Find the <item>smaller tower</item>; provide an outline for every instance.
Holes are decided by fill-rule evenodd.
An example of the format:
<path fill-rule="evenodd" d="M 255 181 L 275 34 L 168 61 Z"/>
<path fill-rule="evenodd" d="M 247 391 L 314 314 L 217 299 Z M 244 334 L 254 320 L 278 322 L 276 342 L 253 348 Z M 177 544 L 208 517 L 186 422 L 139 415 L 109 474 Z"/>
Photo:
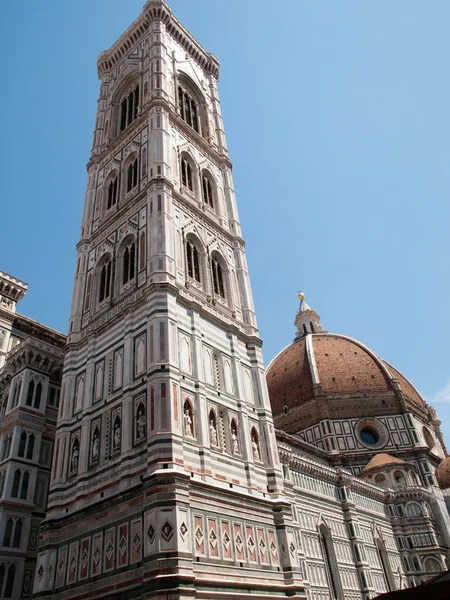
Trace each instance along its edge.
<path fill-rule="evenodd" d="M 16 306 L 27 290 L 27 284 L 5 273 L 0 271 L 0 598 L 30 598 L 36 562 L 40 524 L 45 514 L 61 380 L 65 336 L 16 312 Z"/>
<path fill-rule="evenodd" d="M 296 315 L 294 323 L 297 328 L 295 339 L 300 339 L 309 333 L 321 333 L 326 332 L 320 323 L 320 316 L 308 305 L 304 299 L 304 293 L 299 290 L 298 296 L 300 303 L 299 309 Z"/>
<path fill-rule="evenodd" d="M 18 339 L 11 335 L 12 329 L 12 325 L 16 311 L 16 304 L 26 295 L 28 284 L 0 270 L 0 368 L 4 366 L 6 354 L 14 347 Z"/>

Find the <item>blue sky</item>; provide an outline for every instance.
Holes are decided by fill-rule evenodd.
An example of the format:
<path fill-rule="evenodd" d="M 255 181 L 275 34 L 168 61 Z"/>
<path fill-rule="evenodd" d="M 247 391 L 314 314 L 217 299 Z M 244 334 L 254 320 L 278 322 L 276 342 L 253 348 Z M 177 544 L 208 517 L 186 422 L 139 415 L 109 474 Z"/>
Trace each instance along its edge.
<path fill-rule="evenodd" d="M 286 0 L 280 5 L 264 0 L 171 0 L 172 11 L 205 48 L 221 60 L 220 93 L 239 206 L 266 363 L 293 338 L 298 288 L 302 288 L 327 329 L 360 339 L 403 372 L 438 410 L 446 437 L 450 440 L 449 296 L 450 82 L 448 75 L 450 5 L 447 1 L 381 0 L 377 2 Z M 18 0 L 3 4 L 0 28 L 0 52 L 3 81 L 1 98 L 1 269 L 29 282 L 29 291 L 19 311 L 60 330 L 66 332 L 86 177 L 99 86 L 96 73 L 96 55 L 111 45 L 140 12 L 143 0 L 104 0 L 68 2 L 57 0 Z"/>

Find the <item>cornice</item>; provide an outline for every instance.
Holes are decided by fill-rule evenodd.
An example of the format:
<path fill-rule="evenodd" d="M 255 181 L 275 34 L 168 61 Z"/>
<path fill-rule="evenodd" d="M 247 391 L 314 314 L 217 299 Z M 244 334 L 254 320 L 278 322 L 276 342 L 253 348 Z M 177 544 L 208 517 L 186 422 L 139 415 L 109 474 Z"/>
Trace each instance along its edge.
<path fill-rule="evenodd" d="M 98 77 L 101 79 L 105 73 L 111 71 L 135 44 L 140 41 L 148 29 L 151 22 L 157 20 L 165 24 L 167 31 L 200 66 L 207 73 L 218 79 L 219 75 L 219 62 L 213 54 L 207 52 L 181 24 L 173 15 L 170 8 L 164 0 L 148 0 L 145 5 L 141 14 L 111 47 L 100 54 L 97 61 Z"/>

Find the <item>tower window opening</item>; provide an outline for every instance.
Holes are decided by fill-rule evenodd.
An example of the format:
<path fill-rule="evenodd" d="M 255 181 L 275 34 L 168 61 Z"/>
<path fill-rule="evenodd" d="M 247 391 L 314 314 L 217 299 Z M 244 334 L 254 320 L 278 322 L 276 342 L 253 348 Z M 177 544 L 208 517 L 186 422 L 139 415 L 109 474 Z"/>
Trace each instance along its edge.
<path fill-rule="evenodd" d="M 138 180 L 138 159 L 136 158 L 128 165 L 127 176 L 127 193 L 133 189 L 137 186 Z"/>
<path fill-rule="evenodd" d="M 110 296 L 111 269 L 111 262 L 109 261 L 102 265 L 100 273 L 99 299 L 99 302 L 101 302 Z"/>
<path fill-rule="evenodd" d="M 225 298 L 225 290 L 224 285 L 223 272 L 222 268 L 220 264 L 216 259 L 212 259 L 212 268 L 213 284 L 214 294 L 222 296 L 220 297 Z"/>
<path fill-rule="evenodd" d="M 213 196 L 212 185 L 210 180 L 207 176 L 203 175 L 202 178 L 202 184 L 203 200 L 206 204 L 212 208 L 214 208 Z"/>
<path fill-rule="evenodd" d="M 191 242 L 186 243 L 187 261 L 187 266 L 188 276 L 193 279 L 200 283 L 201 282 L 199 262 L 199 253 L 197 247 Z"/>
<path fill-rule="evenodd" d="M 199 134 L 199 128 L 198 111 L 197 104 L 193 97 L 186 91 L 184 90 L 182 86 L 178 86 L 178 90 L 179 112 L 182 119 Z"/>
<path fill-rule="evenodd" d="M 315 333 L 315 328 L 313 322 L 310 322 L 310 328 L 312 333 Z"/>
<path fill-rule="evenodd" d="M 123 254 L 122 261 L 122 284 L 124 285 L 135 278 L 135 243 L 133 242 L 128 246 L 127 246 Z"/>
<path fill-rule="evenodd" d="M 107 208 L 108 210 L 117 203 L 118 191 L 118 177 L 116 176 L 110 182 L 108 186 L 108 191 Z"/>
<path fill-rule="evenodd" d="M 192 168 L 189 162 L 185 158 L 181 158 L 181 163 L 182 185 L 188 189 L 193 192 L 193 187 Z"/>
<path fill-rule="evenodd" d="M 136 86 L 128 95 L 123 98 L 121 103 L 120 118 L 120 131 L 122 131 L 135 120 L 138 115 L 139 99 L 139 86 Z"/>

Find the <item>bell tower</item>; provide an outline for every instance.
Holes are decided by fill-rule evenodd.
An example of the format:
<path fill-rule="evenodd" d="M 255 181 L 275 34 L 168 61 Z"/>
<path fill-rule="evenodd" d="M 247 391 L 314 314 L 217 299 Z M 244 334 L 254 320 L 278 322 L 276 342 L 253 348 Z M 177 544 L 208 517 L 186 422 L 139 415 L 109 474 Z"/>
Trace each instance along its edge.
<path fill-rule="evenodd" d="M 34 596 L 57 598 L 197 598 L 247 597 L 249 587 L 265 598 L 304 597 L 290 510 L 284 498 L 277 448 L 249 279 L 217 89 L 219 65 L 179 23 L 164 0 L 148 0 L 141 15 L 97 62 L 101 85 L 78 252 L 47 517 L 42 528 Z"/>

